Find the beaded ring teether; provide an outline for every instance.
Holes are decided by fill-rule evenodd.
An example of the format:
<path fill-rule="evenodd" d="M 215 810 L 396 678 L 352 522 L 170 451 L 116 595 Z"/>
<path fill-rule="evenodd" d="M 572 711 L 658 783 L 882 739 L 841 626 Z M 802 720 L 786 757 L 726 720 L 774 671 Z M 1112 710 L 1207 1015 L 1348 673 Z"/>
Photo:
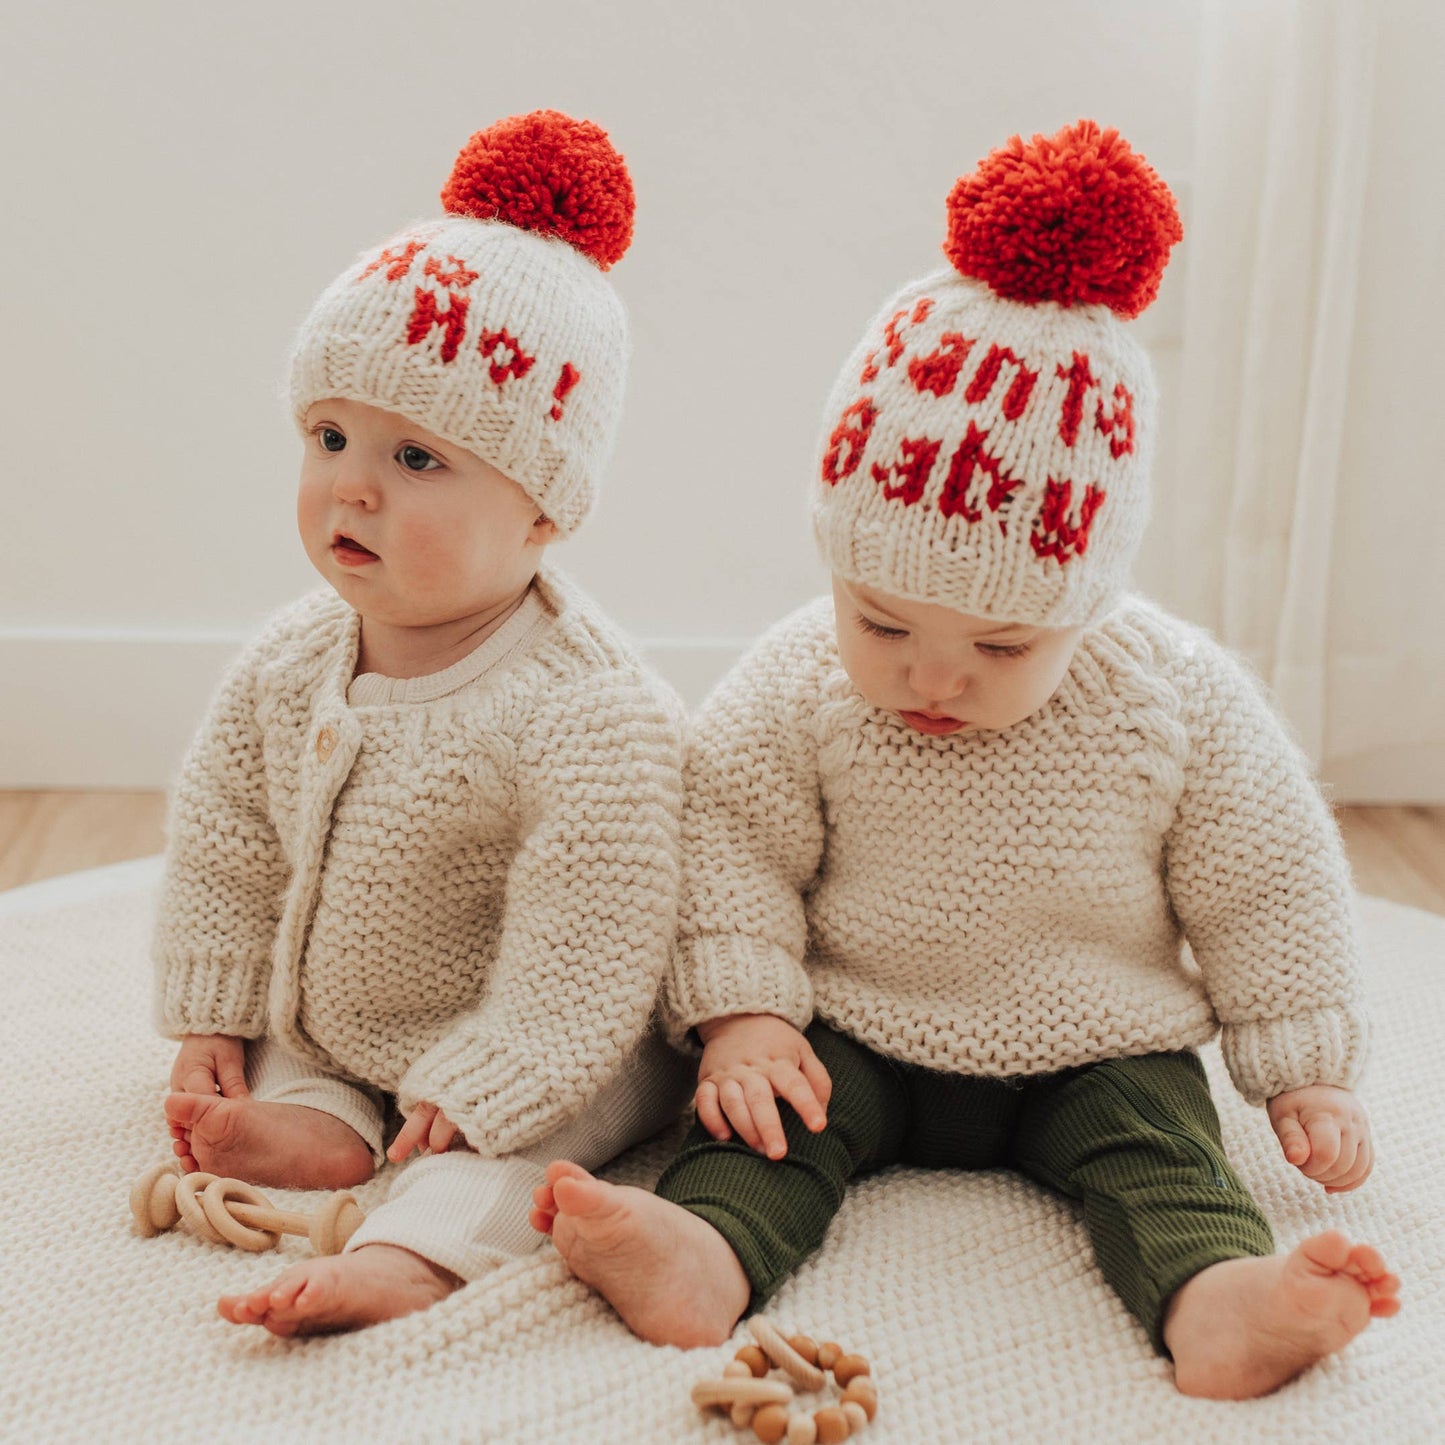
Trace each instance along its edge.
<path fill-rule="evenodd" d="M 744 1346 L 723 1370 L 723 1378 L 698 1382 L 692 1389 L 692 1401 L 701 1408 L 715 1407 L 728 1411 L 735 1425 L 751 1428 L 762 1445 L 836 1445 L 862 1430 L 877 1412 L 878 1394 L 866 1358 L 846 1352 L 834 1342 L 818 1344 L 804 1334 L 785 1338 L 766 1317 L 755 1316 L 747 1323 L 756 1343 Z M 828 1371 L 842 1391 L 841 1400 L 809 1414 L 789 1409 L 794 1395 L 793 1384 L 806 1391 L 821 1390 Z M 774 1367 L 783 1370 L 791 1381 L 767 1378 Z"/>

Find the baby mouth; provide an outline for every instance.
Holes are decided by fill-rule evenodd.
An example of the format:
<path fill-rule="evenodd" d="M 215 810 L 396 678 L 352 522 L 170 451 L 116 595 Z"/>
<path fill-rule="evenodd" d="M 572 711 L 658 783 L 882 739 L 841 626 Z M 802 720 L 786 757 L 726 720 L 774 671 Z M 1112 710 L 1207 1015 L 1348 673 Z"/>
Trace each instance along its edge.
<path fill-rule="evenodd" d="M 376 558 L 377 554 L 350 537 L 343 534 L 336 534 L 333 539 L 332 548 L 333 552 L 353 559 Z"/>
<path fill-rule="evenodd" d="M 918 711 L 904 711 L 899 714 L 907 724 L 915 730 L 933 735 L 942 735 L 957 731 L 967 725 L 965 722 L 949 715 Z"/>

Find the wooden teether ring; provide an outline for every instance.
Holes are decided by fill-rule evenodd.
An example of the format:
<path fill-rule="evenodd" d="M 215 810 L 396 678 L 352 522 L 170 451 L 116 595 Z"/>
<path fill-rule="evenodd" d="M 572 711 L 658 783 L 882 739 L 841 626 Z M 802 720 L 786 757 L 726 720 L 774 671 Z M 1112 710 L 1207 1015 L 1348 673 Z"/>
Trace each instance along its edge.
<path fill-rule="evenodd" d="M 180 1218 L 191 1231 L 199 1237 L 213 1243 L 224 1243 L 224 1238 L 208 1219 L 203 1205 L 197 1196 L 217 1178 L 213 1174 L 204 1172 L 196 1172 L 180 1176 L 175 1187 L 175 1201 Z"/>
<path fill-rule="evenodd" d="M 252 1206 L 261 1211 L 269 1210 L 269 1200 L 258 1190 L 240 1180 L 217 1178 L 208 1184 L 201 1196 L 201 1203 L 209 1223 L 225 1241 L 247 1252 L 263 1252 L 278 1246 L 282 1232 L 277 1229 L 253 1228 L 242 1222 L 231 1208 L 232 1202 Z"/>
<path fill-rule="evenodd" d="M 174 1161 L 167 1161 L 151 1167 L 137 1180 L 130 1193 L 130 1208 L 140 1232 L 145 1237 L 151 1237 L 172 1227 L 181 1218 L 176 1203 L 176 1185 L 179 1179 L 179 1165 Z"/>
<path fill-rule="evenodd" d="M 353 1195 L 348 1192 L 336 1192 L 323 1204 L 312 1218 L 307 1233 L 313 1247 L 319 1255 L 339 1254 L 363 1221 L 364 1216 Z"/>
<path fill-rule="evenodd" d="M 837 1445 L 860 1432 L 877 1412 L 878 1394 L 867 1360 L 829 1341 L 819 1345 L 805 1336 L 786 1337 L 765 1317 L 757 1316 L 749 1321 L 749 1329 L 757 1343 L 742 1347 L 719 1379 L 702 1381 L 693 1387 L 692 1400 L 701 1408 L 716 1407 L 731 1413 L 734 1423 L 748 1426 L 764 1445 Z M 809 1414 L 791 1409 L 793 1383 L 767 1378 L 772 1367 L 783 1369 L 802 1390 L 821 1390 L 830 1372 L 842 1398 Z"/>
<path fill-rule="evenodd" d="M 283 1234 L 307 1237 L 318 1254 L 338 1254 L 363 1222 L 364 1215 L 353 1194 L 340 1190 L 325 1200 L 313 1215 L 273 1208 L 266 1196 L 245 1182 L 204 1173 L 182 1174 L 176 1161 L 167 1161 L 146 1171 L 132 1187 L 128 1202 L 140 1233 L 148 1238 L 183 1221 L 194 1234 L 213 1243 L 228 1243 L 252 1253 L 274 1248 Z"/>

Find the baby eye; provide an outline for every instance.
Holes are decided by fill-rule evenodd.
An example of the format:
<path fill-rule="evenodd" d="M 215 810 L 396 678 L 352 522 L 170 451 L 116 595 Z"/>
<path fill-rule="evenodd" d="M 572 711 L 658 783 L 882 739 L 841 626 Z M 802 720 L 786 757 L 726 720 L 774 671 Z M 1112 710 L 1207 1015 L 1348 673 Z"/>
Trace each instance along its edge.
<path fill-rule="evenodd" d="M 329 452 L 339 452 L 345 448 L 346 439 L 342 433 L 331 427 L 324 426 L 319 429 L 319 439 L 323 448 Z"/>
<path fill-rule="evenodd" d="M 1009 645 L 980 643 L 978 646 L 981 652 L 988 656 L 1014 658 L 1020 657 L 1029 652 L 1029 644 L 1025 643 Z"/>
<path fill-rule="evenodd" d="M 409 444 L 401 449 L 397 455 L 403 466 L 412 471 L 420 472 L 434 469 L 442 465 L 436 458 L 419 446 Z"/>
<path fill-rule="evenodd" d="M 908 636 L 906 630 L 890 628 L 875 622 L 859 613 L 854 620 L 863 632 L 873 636 L 889 639 L 895 639 Z"/>

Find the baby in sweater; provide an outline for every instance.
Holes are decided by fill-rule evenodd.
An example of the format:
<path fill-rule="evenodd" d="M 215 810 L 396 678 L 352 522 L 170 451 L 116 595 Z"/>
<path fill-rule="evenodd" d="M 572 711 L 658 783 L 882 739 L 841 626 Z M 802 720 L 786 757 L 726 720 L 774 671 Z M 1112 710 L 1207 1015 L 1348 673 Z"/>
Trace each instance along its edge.
<path fill-rule="evenodd" d="M 537 1247 L 525 1210 L 550 1158 L 581 1149 L 594 1167 L 677 1117 L 691 1089 L 691 1066 L 649 1027 L 659 982 L 675 936 L 681 801 L 682 708 L 591 601 L 543 561 L 549 543 L 573 531 L 587 512 L 616 429 L 629 344 L 623 307 L 603 275 L 630 243 L 633 189 L 624 163 L 597 126 L 544 111 L 503 121 L 470 139 L 442 194 L 445 218 L 415 225 L 363 256 L 326 290 L 297 335 L 289 396 L 304 442 L 297 520 L 308 555 L 329 586 L 280 613 L 228 674 L 190 751 L 174 799 L 165 884 L 154 941 L 159 1027 L 181 1041 L 165 1109 L 182 1167 L 292 1188 L 346 1188 L 422 1150 L 339 1256 L 300 1262 L 264 1288 L 219 1301 L 223 1317 L 283 1334 L 355 1327 L 424 1307 L 504 1260 Z M 385 1149 L 393 1102 L 406 1121 Z"/>
<path fill-rule="evenodd" d="M 552 1163 L 531 1219 L 644 1339 L 686 1346 L 719 1343 L 821 1242 L 851 1177 L 892 1164 L 1014 1169 L 1079 1201 L 1101 1270 L 1192 1395 L 1239 1398 L 1266 1393 L 1398 1308 L 1398 1284 L 1375 1249 L 1327 1230 L 1278 1255 L 1267 1221 L 1228 1163 L 1197 1048 L 1219 1032 L 1232 1081 L 1267 1112 L 1286 1160 L 1331 1193 L 1358 1188 L 1373 1167 L 1370 1126 L 1353 1090 L 1366 1054 L 1348 871 L 1334 824 L 1302 757 L 1245 667 L 1206 635 L 1125 589 L 1145 521 L 1155 402 L 1149 359 L 1120 322 L 1151 302 L 1180 227 L 1168 188 L 1116 133 L 1084 121 L 1052 138 L 1012 142 L 958 183 L 949 199 L 948 269 L 907 287 L 885 306 L 846 365 L 830 400 L 812 520 L 833 591 L 769 631 L 705 704 L 686 769 L 682 935 L 663 993 L 672 1036 L 702 1044 L 696 1126 L 652 1193 L 597 1182 L 573 1160 Z"/>

